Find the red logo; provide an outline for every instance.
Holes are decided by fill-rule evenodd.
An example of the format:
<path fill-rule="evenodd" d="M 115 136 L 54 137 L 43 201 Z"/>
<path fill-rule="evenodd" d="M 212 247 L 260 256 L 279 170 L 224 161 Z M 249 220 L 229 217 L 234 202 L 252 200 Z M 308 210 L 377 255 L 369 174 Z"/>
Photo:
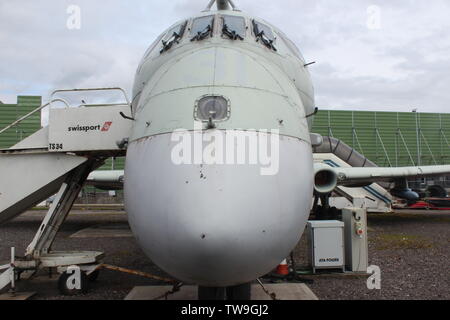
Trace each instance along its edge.
<path fill-rule="evenodd" d="M 102 132 L 106 132 L 109 131 L 110 128 L 113 122 L 105 122 L 102 129 L 101 130 Z"/>

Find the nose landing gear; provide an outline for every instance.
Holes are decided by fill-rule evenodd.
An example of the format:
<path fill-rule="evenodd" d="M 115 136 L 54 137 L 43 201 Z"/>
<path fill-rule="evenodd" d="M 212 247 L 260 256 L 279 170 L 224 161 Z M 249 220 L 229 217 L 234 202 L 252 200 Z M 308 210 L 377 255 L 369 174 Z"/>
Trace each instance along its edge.
<path fill-rule="evenodd" d="M 199 285 L 198 292 L 198 296 L 199 300 L 213 301 L 222 301 L 226 300 L 231 301 L 246 301 L 251 300 L 251 284 L 247 283 L 242 285 L 230 287 L 200 287 Z"/>
<path fill-rule="evenodd" d="M 342 211 L 334 207 L 330 207 L 329 200 L 331 193 L 325 194 L 320 194 L 316 192 L 314 194 L 314 203 L 312 213 L 315 217 L 315 220 L 340 220 L 340 216 L 342 215 Z M 321 204 L 319 206 L 319 199 Z"/>

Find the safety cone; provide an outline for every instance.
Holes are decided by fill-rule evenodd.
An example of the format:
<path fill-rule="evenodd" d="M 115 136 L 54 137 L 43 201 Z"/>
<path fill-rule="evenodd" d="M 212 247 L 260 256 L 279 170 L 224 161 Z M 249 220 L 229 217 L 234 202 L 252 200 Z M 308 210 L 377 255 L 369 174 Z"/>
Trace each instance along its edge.
<path fill-rule="evenodd" d="M 289 269 L 288 264 L 286 259 L 279 264 L 276 270 L 276 273 L 279 275 L 285 276 L 289 275 Z"/>

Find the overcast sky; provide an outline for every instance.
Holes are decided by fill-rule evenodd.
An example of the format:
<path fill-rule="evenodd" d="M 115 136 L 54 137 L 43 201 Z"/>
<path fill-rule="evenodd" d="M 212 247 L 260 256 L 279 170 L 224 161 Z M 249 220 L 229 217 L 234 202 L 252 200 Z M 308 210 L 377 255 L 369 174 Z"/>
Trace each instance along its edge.
<path fill-rule="evenodd" d="M 299 47 L 307 61 L 318 61 L 310 68 L 315 86 L 317 105 L 323 109 L 409 111 L 416 108 L 423 112 L 450 112 L 450 0 L 346 0 L 234 0 L 240 9 L 251 15 L 261 17 L 282 29 Z M 121 86 L 130 94 L 135 70 L 145 50 L 158 35 L 176 21 L 201 11 L 209 0 L 135 0 L 131 1 L 119 0 L 102 1 L 98 0 L 0 0 L 0 101 L 14 103 L 17 95 L 42 95 L 46 101 L 50 91 L 57 88 Z M 71 4 L 81 8 L 81 28 L 69 30 L 66 26 L 71 15 L 66 12 Z"/>

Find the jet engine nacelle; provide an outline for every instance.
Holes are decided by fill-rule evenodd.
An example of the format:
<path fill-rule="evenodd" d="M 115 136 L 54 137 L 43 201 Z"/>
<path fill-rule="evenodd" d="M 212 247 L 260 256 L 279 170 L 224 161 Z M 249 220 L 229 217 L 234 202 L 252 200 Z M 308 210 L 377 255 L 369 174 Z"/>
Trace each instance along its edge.
<path fill-rule="evenodd" d="M 414 202 L 420 200 L 420 197 L 418 193 L 408 188 L 401 188 L 403 189 L 397 188 L 395 188 L 390 191 L 391 195 L 392 195 L 401 199 Z"/>
<path fill-rule="evenodd" d="M 333 169 L 333 168 L 327 165 L 321 164 L 316 164 L 314 168 L 315 173 L 314 176 L 314 187 L 316 192 L 320 194 L 327 194 L 333 191 L 337 187 L 338 179 L 337 173 Z"/>

